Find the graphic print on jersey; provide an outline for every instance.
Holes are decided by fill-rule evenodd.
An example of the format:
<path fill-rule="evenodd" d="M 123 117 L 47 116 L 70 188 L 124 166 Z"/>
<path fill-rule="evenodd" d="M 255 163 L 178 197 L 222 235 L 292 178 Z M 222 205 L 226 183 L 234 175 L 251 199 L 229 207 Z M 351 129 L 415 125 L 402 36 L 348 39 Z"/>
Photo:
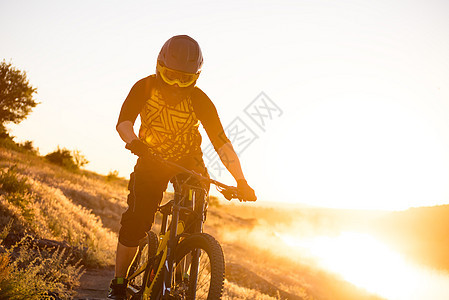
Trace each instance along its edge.
<path fill-rule="evenodd" d="M 165 159 L 169 159 L 175 161 L 185 156 L 190 155 L 201 154 L 201 136 L 198 130 L 199 125 L 199 121 L 193 110 L 192 102 L 190 97 L 185 98 L 179 103 L 174 106 L 168 105 L 163 99 L 160 92 L 155 87 L 150 92 L 150 97 L 146 102 L 141 112 L 141 126 L 139 132 L 139 137 L 157 154 Z"/>

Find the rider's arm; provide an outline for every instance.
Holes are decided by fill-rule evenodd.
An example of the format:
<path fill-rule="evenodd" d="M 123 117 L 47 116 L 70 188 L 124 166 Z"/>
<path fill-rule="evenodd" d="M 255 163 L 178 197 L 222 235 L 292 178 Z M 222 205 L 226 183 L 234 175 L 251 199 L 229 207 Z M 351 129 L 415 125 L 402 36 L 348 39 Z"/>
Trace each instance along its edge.
<path fill-rule="evenodd" d="M 230 142 L 220 147 L 217 152 L 219 155 L 221 160 L 227 169 L 232 175 L 236 179 L 238 192 L 242 198 L 238 198 L 245 201 L 256 201 L 257 197 L 253 189 L 249 186 L 244 177 L 239 159 Z"/>
<path fill-rule="evenodd" d="M 152 77 L 148 77 L 138 81 L 132 88 L 129 93 L 122 106 L 116 128 L 120 136 L 124 142 L 128 144 L 135 139 L 138 139 L 134 131 L 133 125 L 145 102 L 145 94 L 148 90 L 148 87 L 151 83 Z"/>
<path fill-rule="evenodd" d="M 237 188 L 239 193 L 242 198 L 238 198 L 245 201 L 256 201 L 257 197 L 253 189 L 249 186 L 244 177 L 241 167 L 239 159 L 230 142 L 225 144 L 217 150 L 221 160 L 225 166 L 235 179 L 237 183 Z"/>
<path fill-rule="evenodd" d="M 196 87 L 193 93 L 193 103 L 195 112 L 207 133 L 210 140 L 224 165 L 236 180 L 236 181 L 244 179 L 244 177 L 239 159 L 233 148 L 232 144 L 226 136 L 215 106 L 209 98 L 203 91 Z"/>
<path fill-rule="evenodd" d="M 224 131 L 216 109 L 214 105 L 207 95 L 198 88 L 196 88 L 192 94 L 192 105 L 193 103 L 195 113 L 206 131 L 216 151 L 219 155 L 221 160 L 231 174 L 237 181 L 237 187 L 240 194 L 246 201 L 256 201 L 257 199 L 253 189 L 248 185 L 244 177 L 239 159 Z"/>
<path fill-rule="evenodd" d="M 219 154 L 220 158 L 224 165 L 231 174 L 235 179 L 237 181 L 244 179 L 245 179 L 242 171 L 240 162 L 238 157 L 233 148 L 232 143 L 228 142 L 218 149 L 217 152 Z"/>
<path fill-rule="evenodd" d="M 224 132 L 223 127 L 219 118 L 217 110 L 215 106 L 210 99 L 202 90 L 197 87 L 196 86 L 192 94 L 192 102 L 194 109 L 195 114 L 201 122 L 214 148 L 217 152 L 225 144 L 230 142 L 226 136 Z"/>
<path fill-rule="evenodd" d="M 131 121 L 127 120 L 125 120 L 118 124 L 117 123 L 116 129 L 118 132 L 123 141 L 128 144 L 132 142 L 134 139 L 138 139 L 138 138 L 134 131 L 133 124 Z"/>

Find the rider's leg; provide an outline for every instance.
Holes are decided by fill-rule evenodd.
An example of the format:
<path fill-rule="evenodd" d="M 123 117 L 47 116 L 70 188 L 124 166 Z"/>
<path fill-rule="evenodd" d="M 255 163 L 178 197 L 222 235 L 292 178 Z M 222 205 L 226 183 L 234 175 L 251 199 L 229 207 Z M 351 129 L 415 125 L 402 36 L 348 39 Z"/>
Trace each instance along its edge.
<path fill-rule="evenodd" d="M 146 231 L 150 230 L 154 219 L 154 215 L 161 200 L 168 183 L 169 175 L 166 170 L 160 166 L 139 159 L 131 176 L 128 187 L 129 191 L 128 200 L 128 208 L 122 215 L 117 248 L 116 257 L 115 278 L 112 280 L 108 297 L 110 299 L 122 300 L 126 298 L 126 291 L 127 281 L 126 276 L 130 265 L 134 259 L 139 242 L 145 235 Z"/>
<path fill-rule="evenodd" d="M 154 215 L 166 189 L 170 174 L 166 169 L 157 164 L 139 159 L 130 178 L 128 187 L 129 191 L 128 200 L 128 208 L 122 215 L 116 257 L 116 277 L 125 277 L 134 258 L 138 247 L 139 241 L 145 236 L 145 232 L 151 229 L 154 219 Z"/>
<path fill-rule="evenodd" d="M 138 247 L 128 247 L 118 242 L 116 254 L 115 276 L 117 278 L 125 278 L 127 274 L 129 266 L 130 266 L 137 252 Z"/>
<path fill-rule="evenodd" d="M 137 247 L 127 247 L 118 242 L 117 250 L 116 254 L 115 277 L 111 283 L 109 292 L 108 297 L 109 299 L 124 300 L 126 297 L 126 292 L 127 282 L 126 277 L 128 270 L 129 266 L 134 258 L 136 253 Z"/>

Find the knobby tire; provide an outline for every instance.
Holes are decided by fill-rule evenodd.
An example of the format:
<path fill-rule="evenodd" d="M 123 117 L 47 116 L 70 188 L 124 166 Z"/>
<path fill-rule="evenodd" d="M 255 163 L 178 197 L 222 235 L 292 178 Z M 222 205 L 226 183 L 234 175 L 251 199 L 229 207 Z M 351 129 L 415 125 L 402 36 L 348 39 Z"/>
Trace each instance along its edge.
<path fill-rule="evenodd" d="M 158 246 L 158 239 L 157 235 L 153 232 L 149 231 L 147 236 L 140 241 L 137 254 L 129 270 L 129 274 L 133 274 L 137 270 L 143 265 L 146 264 L 149 259 L 155 256 Z M 140 292 L 144 287 L 144 282 L 147 280 L 144 277 L 149 275 L 144 272 L 129 281 L 128 284 Z M 132 297 L 131 299 L 141 299 L 138 297 Z"/>
<path fill-rule="evenodd" d="M 192 287 L 196 285 L 195 293 L 196 295 L 195 299 L 203 299 L 212 300 L 221 299 L 223 290 L 225 266 L 223 252 L 221 246 L 211 235 L 204 233 L 196 233 L 186 238 L 179 243 L 175 250 L 175 260 L 171 282 L 172 281 L 170 299 L 188 300 L 193 299 Z M 176 273 L 178 266 L 188 260 L 197 249 L 201 252 L 198 276 L 196 284 L 193 278 L 188 277 L 188 279 L 180 280 Z M 161 291 L 163 276 L 158 273 L 156 280 L 150 299 L 158 300 L 161 299 Z M 189 276 L 192 270 L 188 270 Z"/>

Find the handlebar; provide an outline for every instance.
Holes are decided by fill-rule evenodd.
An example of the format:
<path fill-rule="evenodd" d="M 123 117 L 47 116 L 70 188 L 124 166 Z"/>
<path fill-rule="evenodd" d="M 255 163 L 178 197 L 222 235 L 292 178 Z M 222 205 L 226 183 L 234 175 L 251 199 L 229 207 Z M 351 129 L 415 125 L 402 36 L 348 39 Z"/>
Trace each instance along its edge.
<path fill-rule="evenodd" d="M 191 175 L 201 181 L 207 182 L 215 185 L 218 191 L 228 200 L 237 199 L 241 202 L 243 201 L 246 202 L 246 200 L 239 193 L 237 187 L 229 186 L 218 181 L 205 176 L 195 171 L 188 169 L 173 162 L 164 159 L 156 154 L 148 152 L 148 158 L 153 159 L 159 162 L 168 166 L 179 170 L 183 172 Z"/>

